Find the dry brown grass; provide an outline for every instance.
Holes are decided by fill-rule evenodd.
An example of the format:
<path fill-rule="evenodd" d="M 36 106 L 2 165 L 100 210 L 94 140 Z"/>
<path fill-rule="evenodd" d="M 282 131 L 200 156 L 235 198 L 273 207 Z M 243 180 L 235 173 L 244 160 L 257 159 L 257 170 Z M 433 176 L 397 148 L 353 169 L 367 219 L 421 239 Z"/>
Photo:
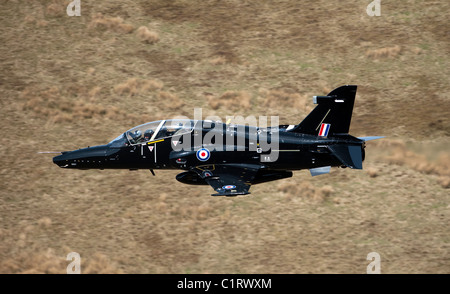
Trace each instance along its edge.
<path fill-rule="evenodd" d="M 372 167 L 371 167 L 367 169 L 366 172 L 371 178 L 374 178 L 378 176 L 379 174 L 378 170 Z"/>
<path fill-rule="evenodd" d="M 2 273 L 15 274 L 64 274 L 67 264 L 64 257 L 59 256 L 55 255 L 54 250 L 48 249 L 32 253 L 23 252 L 13 257 L 8 258 L 0 262 L 0 268 Z"/>
<path fill-rule="evenodd" d="M 376 49 L 371 49 L 366 51 L 366 57 L 369 58 L 375 59 L 388 58 L 394 58 L 398 56 L 401 52 L 402 50 L 401 46 L 397 45 L 395 46 Z"/>
<path fill-rule="evenodd" d="M 89 89 L 88 96 L 91 101 L 95 101 L 98 97 L 98 96 L 102 89 L 100 86 L 95 86 L 95 87 L 90 90 Z"/>
<path fill-rule="evenodd" d="M 48 26 L 49 23 L 50 22 L 44 19 L 37 19 L 32 15 L 27 15 L 24 19 L 25 24 L 30 25 L 34 25 L 38 28 L 43 28 Z"/>
<path fill-rule="evenodd" d="M 50 121 L 56 123 L 65 123 L 80 119 L 104 118 L 115 119 L 118 117 L 128 117 L 128 114 L 122 111 L 116 106 L 111 106 L 89 102 L 88 100 L 94 100 L 100 90 L 97 86 L 89 91 L 89 96 L 76 100 L 69 99 L 58 87 L 53 87 L 41 90 L 34 87 L 28 87 L 21 93 L 21 97 L 24 101 L 21 108 L 26 111 L 31 111 L 39 117 L 45 118 Z"/>
<path fill-rule="evenodd" d="M 415 48 L 411 48 L 410 51 L 415 54 L 417 55 L 425 53 L 424 52 L 424 50 L 418 47 L 413 47 Z"/>
<path fill-rule="evenodd" d="M 157 97 L 158 97 L 158 101 L 162 103 L 165 107 L 166 108 L 174 110 L 178 109 L 184 105 L 184 102 L 176 95 L 172 93 L 165 91 L 159 91 Z"/>
<path fill-rule="evenodd" d="M 309 98 L 308 100 L 305 96 L 288 89 L 275 89 L 271 90 L 261 89 L 259 92 L 260 96 L 264 99 L 264 106 L 274 109 L 291 108 L 297 109 L 300 111 L 307 112 L 313 109 L 312 108 Z"/>
<path fill-rule="evenodd" d="M 327 200 L 331 196 L 334 191 L 332 187 L 328 185 L 318 188 L 309 182 L 305 181 L 298 183 L 300 184 L 287 182 L 278 185 L 278 190 L 284 193 L 286 199 L 291 199 L 301 197 L 299 198 L 308 199 L 320 202 Z"/>
<path fill-rule="evenodd" d="M 223 65 L 227 63 L 227 59 L 223 56 L 217 56 L 215 57 L 210 59 L 209 62 L 210 64 L 215 65 Z"/>
<path fill-rule="evenodd" d="M 38 225 L 43 228 L 49 228 L 51 226 L 52 222 L 50 218 L 48 217 L 44 217 L 40 219 L 37 222 Z"/>
<path fill-rule="evenodd" d="M 246 91 L 236 91 L 230 90 L 225 92 L 221 96 L 217 97 L 213 95 L 207 95 L 208 102 L 210 107 L 215 110 L 222 107 L 228 109 L 226 110 L 231 110 L 235 111 L 243 109 L 250 109 L 252 105 L 251 103 L 252 97 L 250 93 Z"/>
<path fill-rule="evenodd" d="M 49 22 L 45 20 L 37 20 L 36 22 L 36 26 L 39 28 L 43 28 L 48 26 L 49 24 Z"/>
<path fill-rule="evenodd" d="M 446 176 L 443 176 L 439 178 L 438 182 L 442 187 L 447 189 L 450 188 L 450 177 Z"/>
<path fill-rule="evenodd" d="M 145 93 L 151 91 L 162 89 L 164 85 L 160 80 L 147 79 L 129 78 L 128 80 L 114 87 L 115 92 L 120 95 L 132 96 Z"/>
<path fill-rule="evenodd" d="M 136 32 L 137 37 L 143 42 L 150 44 L 153 44 L 159 41 L 159 34 L 153 31 L 150 31 L 146 26 L 142 26 L 138 28 Z"/>
<path fill-rule="evenodd" d="M 406 143 L 400 140 L 390 139 L 384 139 L 373 144 L 376 146 L 383 149 L 383 153 L 388 153 L 382 157 L 389 163 L 395 165 L 406 166 L 414 170 L 424 174 L 438 176 L 438 184 L 444 188 L 448 188 L 448 186 L 450 175 L 450 154 L 445 152 L 441 152 L 437 154 L 435 159 L 431 160 L 423 154 L 420 154 L 413 151 L 409 150 Z M 375 177 L 379 174 L 375 169 L 371 168 L 366 171 L 371 177 Z"/>
<path fill-rule="evenodd" d="M 66 15 L 66 9 L 67 5 L 68 4 L 64 3 L 68 1 L 53 1 L 53 3 L 51 3 L 46 6 L 45 12 L 47 16 L 54 17 L 61 17 L 65 15 Z"/>
<path fill-rule="evenodd" d="M 409 150 L 403 145 L 397 145 L 391 150 L 390 154 L 386 158 L 389 163 L 401 165 L 406 165 L 412 168 L 417 171 L 427 174 L 433 174 L 441 176 L 450 176 L 450 155 L 445 153 L 440 154 L 437 160 L 432 162 L 426 158 L 426 156 L 414 152 Z"/>
<path fill-rule="evenodd" d="M 5 260 L 0 261 L 0 273 L 17 274 L 67 274 L 67 267 L 71 261 L 67 261 L 65 256 L 58 256 L 53 249 L 49 249 L 45 250 L 38 250 L 35 252 L 25 252 L 9 258 Z M 123 270 L 119 269 L 116 264 L 112 262 L 108 257 L 100 253 L 96 253 L 91 257 L 87 257 L 81 256 L 80 264 L 81 274 L 124 274 Z"/>
<path fill-rule="evenodd" d="M 86 259 L 80 256 L 82 258 L 81 271 L 82 274 L 124 274 L 123 270 L 119 269 L 115 263 L 111 262 L 110 258 L 103 254 L 99 253 L 95 253 L 91 258 Z"/>
<path fill-rule="evenodd" d="M 91 21 L 88 25 L 88 28 L 91 29 L 109 30 L 113 31 L 117 33 L 124 33 L 128 34 L 133 32 L 135 28 L 132 24 L 125 23 L 123 19 L 120 17 L 107 17 L 100 13 L 98 13 L 93 16 Z"/>

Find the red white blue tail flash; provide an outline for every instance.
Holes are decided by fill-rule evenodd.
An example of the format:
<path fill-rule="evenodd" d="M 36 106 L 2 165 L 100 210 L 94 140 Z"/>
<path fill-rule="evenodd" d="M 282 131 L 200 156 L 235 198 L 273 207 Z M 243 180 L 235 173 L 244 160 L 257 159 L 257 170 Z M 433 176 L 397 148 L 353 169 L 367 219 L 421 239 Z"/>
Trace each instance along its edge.
<path fill-rule="evenodd" d="M 320 128 L 319 135 L 317 136 L 323 137 L 327 137 L 328 134 L 331 126 L 331 124 L 322 123 L 321 127 Z"/>

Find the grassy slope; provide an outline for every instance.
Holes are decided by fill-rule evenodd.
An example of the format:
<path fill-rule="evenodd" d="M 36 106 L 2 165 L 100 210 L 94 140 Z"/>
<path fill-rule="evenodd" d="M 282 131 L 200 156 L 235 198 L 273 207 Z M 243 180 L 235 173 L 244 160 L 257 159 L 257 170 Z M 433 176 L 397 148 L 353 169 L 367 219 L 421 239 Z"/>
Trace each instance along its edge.
<path fill-rule="evenodd" d="M 1 108 L 0 189 L 0 272 L 65 272 L 67 252 L 74 251 L 81 253 L 83 272 L 178 273 L 365 273 L 367 264 L 366 255 L 373 251 L 381 253 L 383 273 L 449 273 L 449 152 L 449 97 L 449 36 L 446 15 L 450 5 L 442 1 L 382 1 L 382 17 L 367 17 L 365 1 L 349 1 L 345 5 L 322 1 L 257 1 L 82 1 L 82 17 L 65 16 L 65 3 L 42 1 L 7 1 L 0 11 L 0 103 Z M 173 179 L 177 172 L 159 171 L 155 179 L 146 171 L 62 171 L 53 165 L 49 156 L 37 155 L 35 151 L 64 150 L 104 143 L 136 124 L 177 115 L 193 116 L 193 107 L 203 107 L 203 116 L 252 115 L 280 115 L 280 123 L 297 123 L 311 110 L 310 96 L 324 94 L 342 84 L 359 84 L 351 132 L 355 135 L 387 135 L 389 139 L 368 144 L 365 172 L 336 169 L 329 175 L 311 179 L 307 171 L 296 172 L 294 178 L 253 187 L 251 196 L 229 199 L 208 197 L 212 188 L 184 186 Z M 145 42 L 137 32 L 142 25 L 159 36 L 157 43 Z"/>

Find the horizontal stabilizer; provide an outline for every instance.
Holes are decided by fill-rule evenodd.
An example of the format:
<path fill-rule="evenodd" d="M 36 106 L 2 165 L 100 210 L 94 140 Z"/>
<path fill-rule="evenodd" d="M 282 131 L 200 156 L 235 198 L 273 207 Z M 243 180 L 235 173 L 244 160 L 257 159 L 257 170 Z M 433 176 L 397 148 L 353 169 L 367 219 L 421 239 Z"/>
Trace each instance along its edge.
<path fill-rule="evenodd" d="M 314 168 L 310 169 L 311 176 L 315 176 L 323 174 L 326 174 L 330 172 L 331 168 L 331 166 L 326 166 L 322 167 Z"/>
<path fill-rule="evenodd" d="M 351 168 L 358 169 L 362 169 L 362 149 L 360 145 L 332 145 L 334 146 L 329 146 L 329 148 L 334 156 L 346 166 Z"/>
<path fill-rule="evenodd" d="M 359 137 L 357 138 L 364 141 L 368 141 L 377 139 L 386 138 L 383 136 L 370 136 L 366 137 Z"/>

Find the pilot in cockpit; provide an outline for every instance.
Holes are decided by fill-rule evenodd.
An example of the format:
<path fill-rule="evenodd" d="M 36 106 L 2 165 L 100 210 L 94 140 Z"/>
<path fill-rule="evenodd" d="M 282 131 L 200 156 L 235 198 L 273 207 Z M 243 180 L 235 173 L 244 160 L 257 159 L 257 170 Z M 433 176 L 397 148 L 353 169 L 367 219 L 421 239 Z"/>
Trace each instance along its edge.
<path fill-rule="evenodd" d="M 149 129 L 145 131 L 144 134 L 144 142 L 145 142 L 149 141 L 152 137 L 154 133 L 155 132 L 151 129 Z"/>
<path fill-rule="evenodd" d="M 138 143 L 140 138 L 142 137 L 142 134 L 140 130 L 137 130 L 133 132 L 130 132 L 130 135 L 132 139 L 132 144 Z"/>

